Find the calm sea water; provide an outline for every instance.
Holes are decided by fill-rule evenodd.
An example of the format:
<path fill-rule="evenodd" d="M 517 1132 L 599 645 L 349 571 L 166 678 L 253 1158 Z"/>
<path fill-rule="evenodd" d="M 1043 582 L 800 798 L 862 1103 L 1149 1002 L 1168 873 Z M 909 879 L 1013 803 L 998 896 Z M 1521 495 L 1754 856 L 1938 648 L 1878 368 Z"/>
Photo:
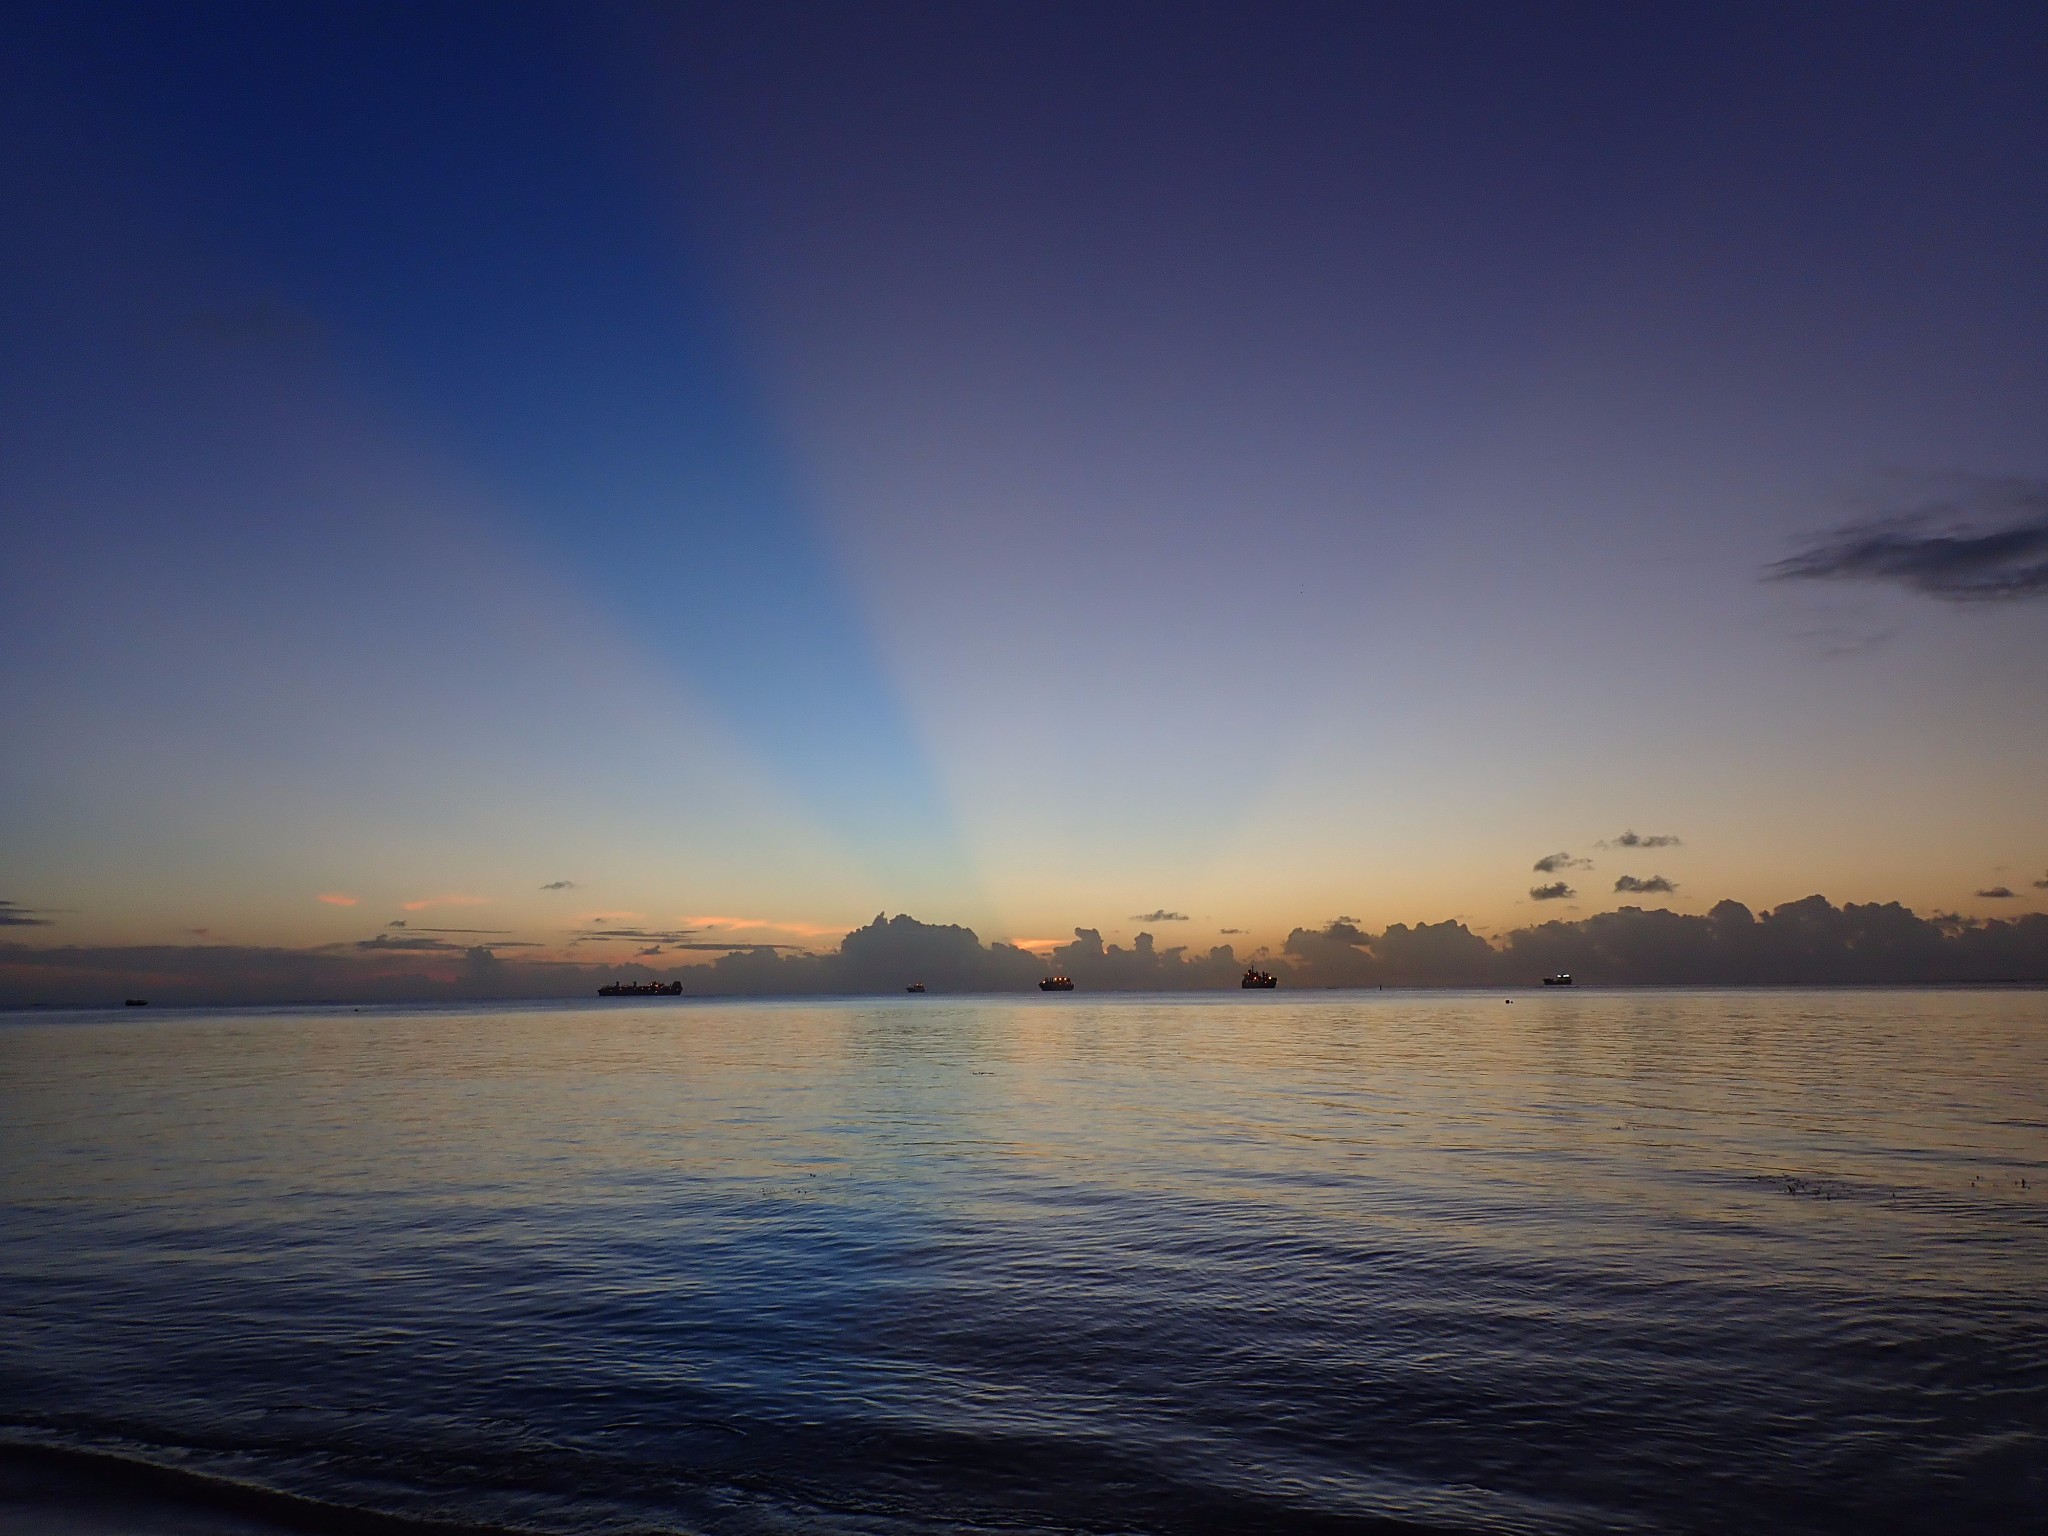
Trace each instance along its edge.
<path fill-rule="evenodd" d="M 2048 993 L 1946 991 L 1558 993 L 986 998 L 42 1017 L 0 1023 L 0 1439 L 108 1450 L 360 1508 L 568 1532 L 1369 1530 L 1378 1519 L 1449 1531 L 2006 1531 L 2048 1528 Z"/>

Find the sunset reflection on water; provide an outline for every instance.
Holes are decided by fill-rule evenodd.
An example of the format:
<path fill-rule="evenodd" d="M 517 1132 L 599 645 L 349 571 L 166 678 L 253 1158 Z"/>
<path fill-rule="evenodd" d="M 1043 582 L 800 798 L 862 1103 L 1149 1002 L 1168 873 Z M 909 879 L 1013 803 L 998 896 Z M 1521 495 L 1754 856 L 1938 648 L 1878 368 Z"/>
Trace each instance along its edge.
<path fill-rule="evenodd" d="M 578 1531 L 634 1522 L 741 1530 L 763 1519 L 936 1529 L 993 1521 L 1146 1529 L 1394 1515 L 1447 1529 L 1693 1528 L 1705 1522 L 1836 1530 L 1872 1513 L 1930 1531 L 1959 1510 L 1995 1524 L 2037 1507 L 2048 1407 L 2048 1168 L 2048 993 L 2011 991 L 1576 992 L 911 999 L 17 1018 L 0 1028 L 7 1338 L 0 1345 L 0 1412 L 7 1438 L 121 1450 L 350 1504 Z"/>

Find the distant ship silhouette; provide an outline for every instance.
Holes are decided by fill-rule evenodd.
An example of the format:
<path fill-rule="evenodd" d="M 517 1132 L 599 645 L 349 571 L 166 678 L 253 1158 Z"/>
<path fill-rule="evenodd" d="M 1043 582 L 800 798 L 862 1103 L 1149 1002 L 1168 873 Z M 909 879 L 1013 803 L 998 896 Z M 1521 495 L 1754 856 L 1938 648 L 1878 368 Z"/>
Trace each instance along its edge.
<path fill-rule="evenodd" d="M 679 980 L 670 983 L 650 982 L 645 983 L 615 982 L 600 986 L 597 994 L 602 997 L 625 996 L 681 996 L 682 984 Z"/>
<path fill-rule="evenodd" d="M 1253 967 L 1247 969 L 1240 983 L 1242 989 L 1275 989 L 1277 985 L 1277 977 Z"/>
<path fill-rule="evenodd" d="M 1574 985 L 1574 979 L 1570 973 L 1560 973 L 1543 977 L 1543 986 L 1567 986 Z"/>
<path fill-rule="evenodd" d="M 1074 991 L 1074 982 L 1068 977 L 1064 975 L 1057 975 L 1044 978 L 1038 984 L 1041 991 Z"/>

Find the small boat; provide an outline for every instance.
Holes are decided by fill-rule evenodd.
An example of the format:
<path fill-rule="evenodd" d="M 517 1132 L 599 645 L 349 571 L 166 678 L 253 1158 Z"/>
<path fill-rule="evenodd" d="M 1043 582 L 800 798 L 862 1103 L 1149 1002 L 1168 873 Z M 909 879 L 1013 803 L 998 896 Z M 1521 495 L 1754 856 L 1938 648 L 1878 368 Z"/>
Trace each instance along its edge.
<path fill-rule="evenodd" d="M 915 982 L 910 984 L 906 988 L 906 992 L 914 994 L 922 994 L 926 992 L 926 987 L 924 983 L 920 982 Z"/>
<path fill-rule="evenodd" d="M 653 982 L 641 983 L 627 982 L 621 983 L 617 982 L 604 985 L 597 990 L 600 997 L 678 996 L 682 995 L 682 984 L 679 980 L 669 983 Z"/>
<path fill-rule="evenodd" d="M 124 1001 L 124 1006 L 129 1007 L 143 1007 L 148 1006 L 148 999 L 129 998 Z"/>
<path fill-rule="evenodd" d="M 1278 980 L 1274 975 L 1253 967 L 1247 969 L 1240 983 L 1242 989 L 1276 989 Z"/>
<path fill-rule="evenodd" d="M 1044 978 L 1038 983 L 1040 990 L 1049 992 L 1056 991 L 1074 991 L 1074 983 L 1070 978 L 1064 975 L 1055 975 Z"/>
<path fill-rule="evenodd" d="M 1542 984 L 1546 986 L 1569 986 L 1574 985 L 1574 979 L 1570 973 L 1558 973 L 1543 978 Z"/>

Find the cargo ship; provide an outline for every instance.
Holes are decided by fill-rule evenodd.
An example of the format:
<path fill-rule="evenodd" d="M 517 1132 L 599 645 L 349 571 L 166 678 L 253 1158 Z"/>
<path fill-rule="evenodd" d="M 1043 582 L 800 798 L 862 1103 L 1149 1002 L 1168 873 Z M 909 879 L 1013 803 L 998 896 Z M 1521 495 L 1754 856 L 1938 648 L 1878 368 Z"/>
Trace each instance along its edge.
<path fill-rule="evenodd" d="M 1277 977 L 1253 967 L 1247 969 L 1240 983 L 1242 989 L 1273 989 L 1277 987 Z"/>
<path fill-rule="evenodd" d="M 913 982 L 906 987 L 906 992 L 914 994 L 922 994 L 926 992 L 926 987 L 924 983 L 920 982 Z"/>
<path fill-rule="evenodd" d="M 1574 985 L 1574 979 L 1570 973 L 1560 973 L 1543 977 L 1543 986 L 1569 986 Z"/>
<path fill-rule="evenodd" d="M 617 982 L 604 985 L 597 990 L 600 997 L 678 996 L 682 995 L 682 982 L 675 981 L 670 983 L 652 982 L 641 983 L 629 982 Z"/>
<path fill-rule="evenodd" d="M 1044 978 L 1038 984 L 1040 990 L 1049 992 L 1054 991 L 1074 991 L 1074 982 L 1068 977 L 1064 975 L 1056 975 Z"/>

